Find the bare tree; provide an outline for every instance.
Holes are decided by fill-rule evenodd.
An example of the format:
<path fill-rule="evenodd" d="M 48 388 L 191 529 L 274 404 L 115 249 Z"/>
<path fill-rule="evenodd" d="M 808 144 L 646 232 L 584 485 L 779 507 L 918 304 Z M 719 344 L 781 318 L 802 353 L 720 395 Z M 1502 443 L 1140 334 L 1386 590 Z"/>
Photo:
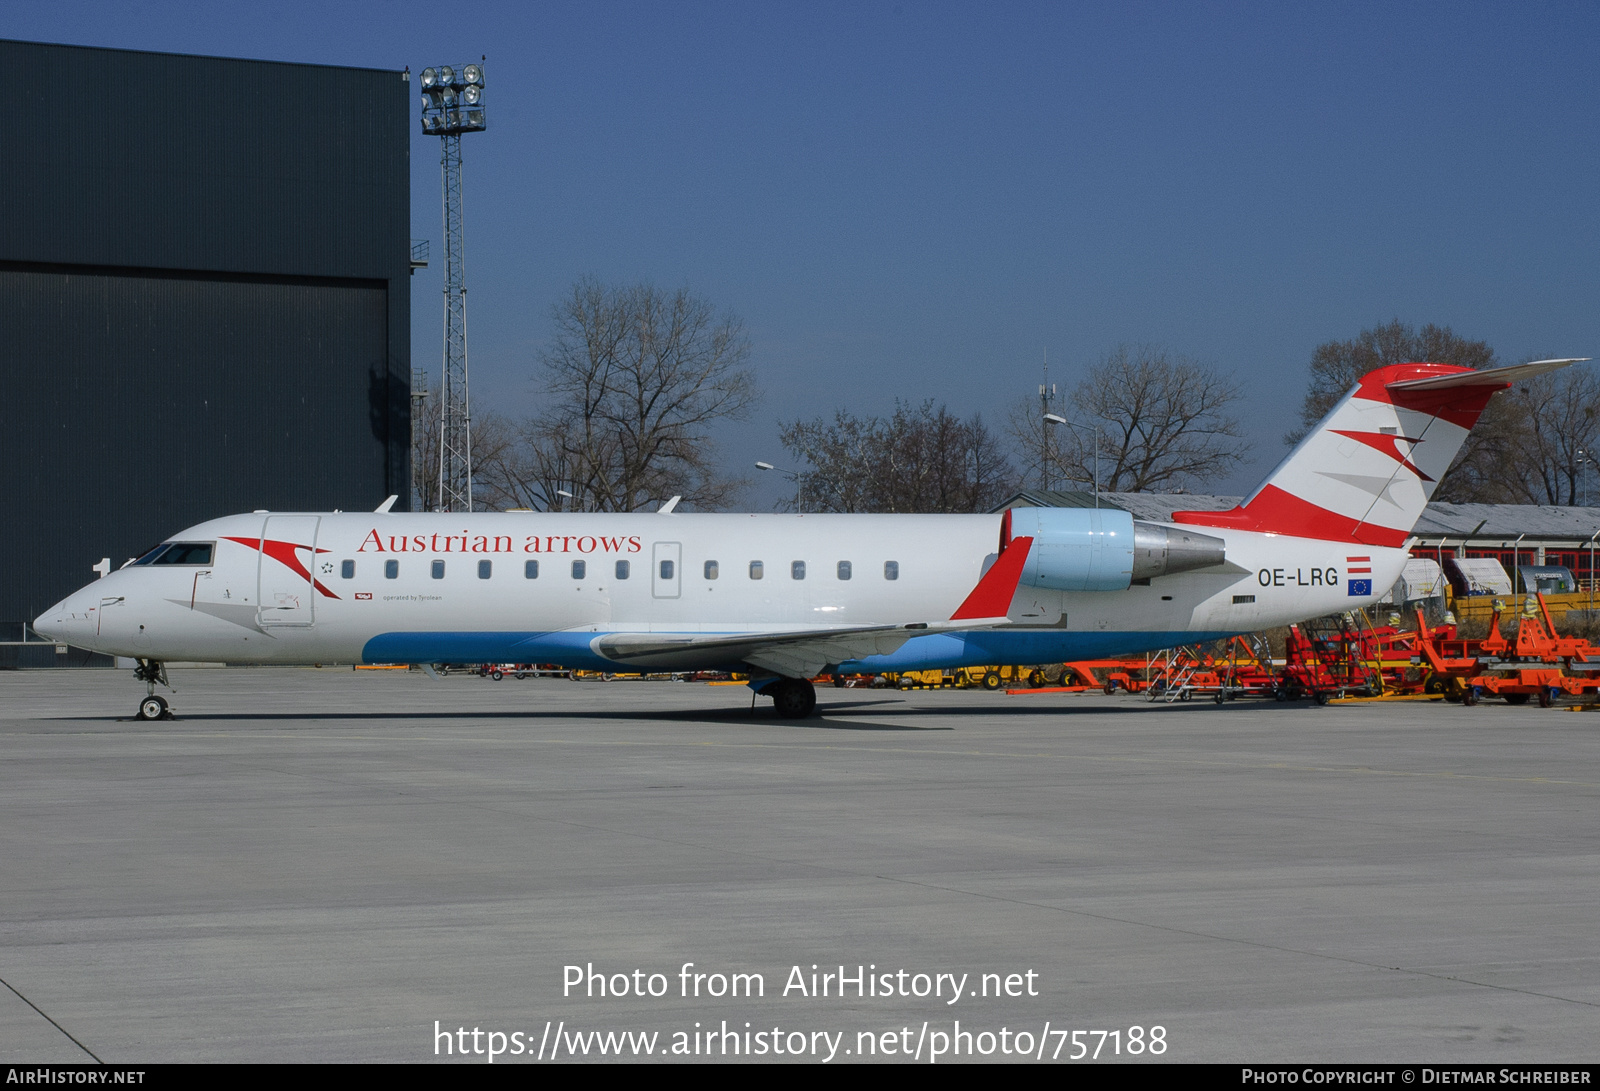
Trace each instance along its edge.
<path fill-rule="evenodd" d="M 1324 342 L 1314 350 L 1309 370 L 1308 389 L 1301 408 L 1301 426 L 1284 437 L 1289 445 L 1300 441 L 1365 374 L 1380 367 L 1407 362 L 1430 362 L 1451 364 L 1478 369 L 1495 365 L 1495 352 L 1486 342 L 1463 339 L 1446 326 L 1424 325 L 1420 331 L 1397 320 L 1362 331 L 1354 340 Z"/>
<path fill-rule="evenodd" d="M 1240 425 L 1229 409 L 1241 396 L 1231 376 L 1156 347 L 1121 345 L 1111 352 L 1077 385 L 1065 404 L 1071 407 L 1051 446 L 1039 444 L 1040 412 L 1032 398 L 1012 411 L 1009 431 L 1025 452 L 1049 457 L 1051 475 L 1082 484 L 1098 483 L 1104 491 L 1161 491 L 1208 482 L 1228 474 L 1250 448 L 1240 437 Z"/>
<path fill-rule="evenodd" d="M 709 431 L 719 420 L 744 418 L 758 397 L 748 364 L 751 348 L 740 321 L 730 315 L 718 315 L 710 304 L 682 289 L 670 294 L 647 284 L 614 288 L 586 278 L 575 285 L 570 297 L 552 309 L 556 335 L 540 359 L 545 412 L 525 426 L 503 464 L 502 492 L 519 500 L 517 506 L 560 508 L 559 489 L 573 494 L 575 506 L 595 511 L 633 511 L 680 494 L 687 505 L 704 509 L 722 507 L 748 483 L 720 473 Z"/>
<path fill-rule="evenodd" d="M 843 512 L 979 512 L 989 510 L 1016 487 L 1016 477 L 998 442 L 977 414 L 964 421 L 929 400 L 914 408 L 898 401 L 892 417 L 856 417 L 840 409 L 831 421 L 821 417 L 781 425 L 780 439 L 787 450 L 813 466 L 801 480 L 807 509 Z"/>
<path fill-rule="evenodd" d="M 1499 495 L 1505 502 L 1576 506 L 1581 501 L 1581 473 L 1596 471 L 1586 460 L 1593 458 L 1600 431 L 1600 381 L 1591 369 L 1575 367 L 1560 372 L 1545 374 L 1519 384 L 1512 390 L 1497 396 L 1489 405 L 1498 409 L 1502 435 L 1494 450 L 1492 486 L 1487 481 L 1474 490 L 1472 496 Z"/>
<path fill-rule="evenodd" d="M 500 416 L 491 412 L 478 412 L 471 421 L 471 453 L 474 476 L 474 507 L 480 511 L 515 505 L 507 503 L 500 485 L 502 466 L 512 453 L 515 430 Z M 413 469 L 418 494 L 416 511 L 438 511 L 439 491 L 442 392 L 436 382 L 413 417 Z"/>

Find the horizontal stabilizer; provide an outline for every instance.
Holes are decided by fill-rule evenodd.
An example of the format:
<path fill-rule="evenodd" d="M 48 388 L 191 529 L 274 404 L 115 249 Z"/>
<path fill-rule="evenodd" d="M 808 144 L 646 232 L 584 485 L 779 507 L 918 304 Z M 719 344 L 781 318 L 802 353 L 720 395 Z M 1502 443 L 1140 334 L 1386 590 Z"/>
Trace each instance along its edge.
<path fill-rule="evenodd" d="M 1387 383 L 1386 388 L 1391 391 L 1432 390 L 1489 386 L 1504 387 L 1519 381 L 1556 370 L 1580 362 L 1585 362 L 1590 358 L 1570 358 L 1535 361 L 1496 368 L 1478 370 L 1427 378 L 1403 380 Z"/>

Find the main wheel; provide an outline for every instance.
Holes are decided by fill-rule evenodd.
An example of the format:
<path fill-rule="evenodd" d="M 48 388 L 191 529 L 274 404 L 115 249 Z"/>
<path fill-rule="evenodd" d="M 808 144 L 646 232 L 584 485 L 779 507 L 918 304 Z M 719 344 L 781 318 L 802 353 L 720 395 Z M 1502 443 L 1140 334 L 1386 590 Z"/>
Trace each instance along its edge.
<path fill-rule="evenodd" d="M 1031 687 L 1040 688 L 1046 685 L 1047 680 L 1044 672 L 1038 669 L 1033 669 L 1028 676 L 1028 682 Z"/>
<path fill-rule="evenodd" d="M 1461 696 L 1461 703 L 1465 706 L 1475 706 L 1479 704 L 1480 698 L 1479 688 L 1475 686 L 1467 686 Z"/>
<path fill-rule="evenodd" d="M 1107 696 L 1114 695 L 1117 689 L 1117 683 L 1113 681 L 1106 681 L 1103 686 L 1103 691 Z"/>
<path fill-rule="evenodd" d="M 999 689 L 1002 684 L 1002 679 L 999 673 L 995 671 L 989 671 L 984 674 L 981 683 L 984 689 L 993 691 Z"/>
<path fill-rule="evenodd" d="M 784 678 L 773 685 L 769 691 L 774 700 L 775 709 L 781 718 L 798 719 L 810 716 L 815 709 L 816 701 L 815 690 L 808 679 Z"/>
<path fill-rule="evenodd" d="M 844 688 L 846 684 L 845 678 L 841 673 L 835 672 L 832 676 L 832 685 L 836 688 Z"/>
<path fill-rule="evenodd" d="M 1555 690 L 1553 687 L 1544 686 L 1539 689 L 1538 698 L 1539 707 L 1544 708 L 1549 708 L 1553 706 Z"/>
<path fill-rule="evenodd" d="M 496 669 L 490 673 L 489 677 L 496 681 L 502 680 L 504 676 L 503 670 Z"/>
<path fill-rule="evenodd" d="M 1224 703 L 1227 698 L 1223 690 L 1219 690 L 1214 696 L 1214 702 L 1219 705 Z"/>
<path fill-rule="evenodd" d="M 168 713 L 168 705 L 165 699 L 159 696 L 152 695 L 147 697 L 139 704 L 138 719 L 151 721 L 164 719 Z"/>
<path fill-rule="evenodd" d="M 1329 692 L 1318 690 L 1313 694 L 1313 698 L 1316 704 L 1320 706 L 1325 706 L 1329 703 L 1331 696 Z"/>

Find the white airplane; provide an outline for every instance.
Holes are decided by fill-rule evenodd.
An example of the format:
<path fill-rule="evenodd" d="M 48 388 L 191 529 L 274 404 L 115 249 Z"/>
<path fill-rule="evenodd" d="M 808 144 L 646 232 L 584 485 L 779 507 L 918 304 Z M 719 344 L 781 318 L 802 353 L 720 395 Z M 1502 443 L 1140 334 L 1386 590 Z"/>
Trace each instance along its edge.
<path fill-rule="evenodd" d="M 1176 512 L 1169 524 L 1142 522 L 1119 510 L 1022 508 L 995 515 L 687 514 L 622 514 L 389 512 L 315 514 L 259 511 L 195 525 L 58 603 L 34 622 L 40 634 L 74 646 L 137 660 L 142 719 L 167 717 L 165 662 L 190 661 L 272 664 L 537 662 L 590 670 L 738 670 L 788 718 L 808 716 L 815 706 L 813 675 L 1098 658 L 1214 639 L 1372 604 L 1402 574 L 1411 529 L 1491 395 L 1519 380 L 1579 361 L 1558 359 L 1480 371 L 1429 363 L 1392 365 L 1367 374 L 1237 509 L 1219 512 Z"/>

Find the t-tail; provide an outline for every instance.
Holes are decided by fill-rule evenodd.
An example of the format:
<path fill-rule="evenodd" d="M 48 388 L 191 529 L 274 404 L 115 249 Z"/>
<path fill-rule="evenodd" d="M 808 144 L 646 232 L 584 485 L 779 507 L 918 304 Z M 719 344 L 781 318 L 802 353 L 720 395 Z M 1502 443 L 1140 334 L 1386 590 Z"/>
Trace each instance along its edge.
<path fill-rule="evenodd" d="M 1581 361 L 1564 358 L 1482 370 L 1437 363 L 1407 363 L 1387 366 L 1366 374 L 1240 506 L 1222 512 L 1174 512 L 1174 522 L 1391 547 L 1403 545 L 1491 396 L 1516 382 Z"/>

